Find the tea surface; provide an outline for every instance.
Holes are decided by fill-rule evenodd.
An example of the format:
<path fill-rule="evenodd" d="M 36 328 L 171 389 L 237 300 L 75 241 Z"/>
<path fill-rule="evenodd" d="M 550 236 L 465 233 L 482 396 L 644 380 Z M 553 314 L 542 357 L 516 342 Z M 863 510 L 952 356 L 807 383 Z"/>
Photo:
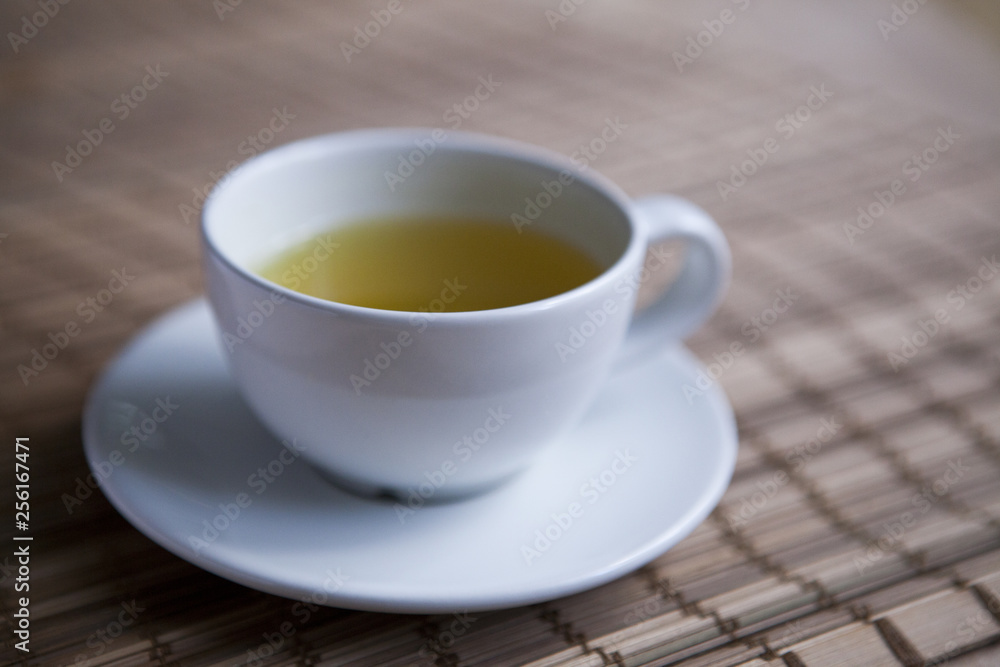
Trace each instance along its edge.
<path fill-rule="evenodd" d="M 388 310 L 419 311 L 469 311 L 507 307 L 543 299 L 570 290 L 596 277 L 603 270 L 593 259 L 573 246 L 528 228 L 516 229 L 509 221 L 420 219 L 373 219 L 330 230 L 277 255 L 258 272 L 262 277 L 308 295 L 341 303 Z"/>

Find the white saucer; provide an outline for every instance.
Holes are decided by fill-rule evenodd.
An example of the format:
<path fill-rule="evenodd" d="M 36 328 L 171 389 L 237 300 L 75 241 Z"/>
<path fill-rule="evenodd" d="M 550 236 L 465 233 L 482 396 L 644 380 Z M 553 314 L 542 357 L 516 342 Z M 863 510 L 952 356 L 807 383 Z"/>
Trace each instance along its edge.
<path fill-rule="evenodd" d="M 232 382 L 207 304 L 199 299 L 170 312 L 137 336 L 108 368 L 89 396 L 83 423 L 85 456 L 111 502 L 135 527 L 171 552 L 217 575 L 269 593 L 338 607 L 388 612 L 431 613 L 511 607 L 548 600 L 597 586 L 643 566 L 683 538 L 707 516 L 723 494 L 734 468 L 737 442 L 734 418 L 725 396 L 715 386 L 688 404 L 681 387 L 694 384 L 701 365 L 681 346 L 666 348 L 660 355 L 615 374 L 581 425 L 568 438 L 546 451 L 531 469 L 504 486 L 479 497 L 448 504 L 426 505 L 401 518 L 393 502 L 361 499 L 334 487 L 282 446 L 252 415 Z M 223 528 L 210 543 L 204 520 Z M 255 472 L 271 464 L 270 483 Z M 191 536 L 205 541 L 195 549 Z M 144 441 L 128 432 L 135 426 Z"/>

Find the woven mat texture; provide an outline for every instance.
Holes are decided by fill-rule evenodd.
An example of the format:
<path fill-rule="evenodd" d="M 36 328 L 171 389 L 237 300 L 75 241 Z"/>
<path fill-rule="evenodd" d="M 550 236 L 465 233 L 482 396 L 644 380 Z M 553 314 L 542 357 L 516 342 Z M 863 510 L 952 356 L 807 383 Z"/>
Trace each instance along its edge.
<path fill-rule="evenodd" d="M 550 24 L 557 2 L 401 2 L 399 14 L 348 61 L 342 48 L 386 3 L 69 3 L 15 51 L 8 37 L 0 47 L 0 480 L 0 663 L 24 665 L 243 665 L 257 655 L 276 665 L 800 665 L 1000 665 L 1000 307 L 1000 138 L 780 56 L 754 51 L 723 60 L 708 47 L 679 73 L 673 56 L 692 34 L 671 20 L 669 3 L 569 3 L 564 21 Z M 482 76 L 500 83 L 460 124 L 461 128 L 517 138 L 570 155 L 616 118 L 626 129 L 591 165 L 634 195 L 672 191 L 698 202 L 718 220 L 732 244 L 735 275 L 725 303 L 688 345 L 707 364 L 718 363 L 735 342 L 745 351 L 715 375 L 737 411 L 741 446 L 732 485 L 714 513 L 680 544 L 639 571 L 595 590 L 531 607 L 479 614 L 460 638 L 447 634 L 452 617 L 389 615 L 322 608 L 303 623 L 287 599 L 266 595 L 209 574 L 158 547 L 124 520 L 99 492 L 68 509 L 63 499 L 88 472 L 80 440 L 80 413 L 87 389 L 105 364 L 145 323 L 202 292 L 195 196 L 246 156 L 248 136 L 273 145 L 329 131 L 384 125 L 455 126 L 447 111 L 474 93 Z M 30 436 L 32 478 L 31 653 L 14 650 L 13 442 Z M 23 377 L 18 368 L 72 320 L 81 331 L 37 376 Z M 78 309 L 124 268 L 135 279 L 89 320 Z M 65 155 L 106 119 L 115 127 L 74 167 Z M 4 32 L 40 10 L 35 2 L 10 2 L 0 8 Z M 99 636 L 132 601 L 143 608 L 133 624 L 107 642 Z M 744 165 L 770 138 L 778 148 L 759 166 Z M 279 112 L 288 124 L 270 138 L 262 131 Z M 284 626 L 292 632 L 275 652 L 266 639 Z"/>

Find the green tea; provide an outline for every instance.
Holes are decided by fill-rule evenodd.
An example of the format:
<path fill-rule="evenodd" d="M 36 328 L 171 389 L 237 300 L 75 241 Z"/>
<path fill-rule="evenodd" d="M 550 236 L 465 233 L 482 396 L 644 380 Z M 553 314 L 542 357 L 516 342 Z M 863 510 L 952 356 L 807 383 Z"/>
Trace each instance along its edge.
<path fill-rule="evenodd" d="M 468 219 L 451 220 L 439 219 L 388 218 L 364 221 L 326 231 L 277 255 L 258 272 L 262 277 L 307 295 L 336 302 L 372 308 L 407 311 L 472 311 L 507 307 L 543 299 L 570 290 L 598 276 L 603 270 L 591 257 L 567 243 L 526 227 L 519 230 L 507 221 Z"/>

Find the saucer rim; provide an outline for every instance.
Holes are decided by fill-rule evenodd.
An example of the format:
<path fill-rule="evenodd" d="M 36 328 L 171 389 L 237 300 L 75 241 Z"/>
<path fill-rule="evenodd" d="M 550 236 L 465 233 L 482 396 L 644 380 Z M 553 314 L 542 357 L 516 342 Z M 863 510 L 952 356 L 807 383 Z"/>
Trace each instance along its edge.
<path fill-rule="evenodd" d="M 557 583 L 539 582 L 526 592 L 523 585 L 509 590 L 495 589 L 480 593 L 464 594 L 459 600 L 450 591 L 437 598 L 432 595 L 397 597 L 378 590 L 378 584 L 353 592 L 339 590 L 330 594 L 323 606 L 374 612 L 417 614 L 451 613 L 458 610 L 485 611 L 531 605 L 586 591 L 624 576 L 647 564 L 681 541 L 709 516 L 728 487 L 734 472 L 738 448 L 738 432 L 732 407 L 719 386 L 715 383 L 704 392 L 718 429 L 716 455 L 720 460 L 681 518 L 666 526 L 651 540 L 617 557 L 605 566 Z M 100 439 L 97 422 L 106 395 L 123 360 L 173 321 L 199 309 L 211 310 L 205 297 L 197 297 L 164 312 L 137 332 L 106 365 L 86 396 L 82 418 L 83 447 L 89 468 L 99 482 L 102 491 L 116 511 L 144 535 L 172 554 L 208 572 L 247 587 L 289 599 L 303 599 L 309 589 L 289 580 L 281 580 L 242 569 L 224 555 L 211 558 L 193 551 L 181 540 L 147 520 L 149 512 L 139 513 L 116 485 L 100 478 L 95 467 L 99 460 Z M 693 371 L 703 370 L 703 365 L 682 343 L 665 345 L 655 356 L 677 354 L 677 361 Z M 630 364 L 613 373 L 634 371 L 637 366 Z"/>

